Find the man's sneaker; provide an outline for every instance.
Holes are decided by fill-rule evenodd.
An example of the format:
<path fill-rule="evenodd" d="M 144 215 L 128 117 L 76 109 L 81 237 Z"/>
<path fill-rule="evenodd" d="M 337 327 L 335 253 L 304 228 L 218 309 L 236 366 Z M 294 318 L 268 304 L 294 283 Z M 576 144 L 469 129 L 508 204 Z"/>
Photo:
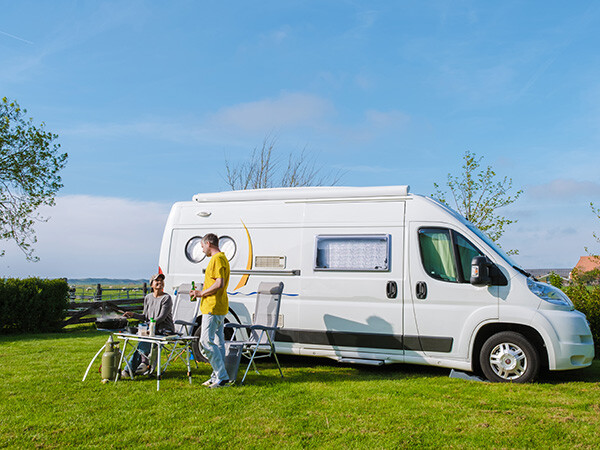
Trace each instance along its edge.
<path fill-rule="evenodd" d="M 202 383 L 203 386 L 210 386 L 215 382 L 214 379 L 211 378 Z"/>
<path fill-rule="evenodd" d="M 123 369 L 121 372 L 121 378 L 131 378 L 131 375 L 127 369 Z"/>
<path fill-rule="evenodd" d="M 227 386 L 229 384 L 229 380 L 222 380 L 220 381 L 216 381 L 208 386 L 211 387 L 209 388 L 213 389 Z"/>

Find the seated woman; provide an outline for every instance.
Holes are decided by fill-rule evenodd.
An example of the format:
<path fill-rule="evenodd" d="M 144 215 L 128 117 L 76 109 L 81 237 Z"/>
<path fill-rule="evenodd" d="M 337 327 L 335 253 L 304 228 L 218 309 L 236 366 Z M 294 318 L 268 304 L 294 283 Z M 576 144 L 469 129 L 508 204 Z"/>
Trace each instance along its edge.
<path fill-rule="evenodd" d="M 155 320 L 156 324 L 156 334 L 170 334 L 174 333 L 174 325 L 172 315 L 172 307 L 173 303 L 170 295 L 164 292 L 164 274 L 156 274 L 151 277 L 150 284 L 153 292 L 145 296 L 144 300 L 143 313 L 126 312 L 122 315 L 127 318 L 133 318 L 145 321 Z M 129 366 L 134 373 L 149 373 L 151 369 L 148 358 L 153 344 L 146 342 L 139 342 L 137 348 L 129 361 Z M 122 378 L 130 378 L 131 375 L 126 367 L 121 373 Z"/>

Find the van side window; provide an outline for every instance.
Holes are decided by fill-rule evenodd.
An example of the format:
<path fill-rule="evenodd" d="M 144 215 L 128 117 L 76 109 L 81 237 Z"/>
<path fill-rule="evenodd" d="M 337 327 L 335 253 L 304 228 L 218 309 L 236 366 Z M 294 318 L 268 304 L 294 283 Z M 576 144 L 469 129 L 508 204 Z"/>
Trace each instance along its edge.
<path fill-rule="evenodd" d="M 471 261 L 474 256 L 483 254 L 463 236 L 459 233 L 455 231 L 443 228 L 421 228 L 419 231 L 419 243 L 422 262 L 426 272 L 433 278 L 449 282 L 468 283 L 470 278 L 471 266 Z"/>
<path fill-rule="evenodd" d="M 459 265 L 461 269 L 463 281 L 468 283 L 470 279 L 471 273 L 471 262 L 474 256 L 478 256 L 483 254 L 476 248 L 465 238 L 459 233 L 453 232 L 455 236 L 456 247 L 458 251 L 458 255 Z"/>
<path fill-rule="evenodd" d="M 318 271 L 389 271 L 390 251 L 390 235 L 338 235 L 334 236 L 316 236 L 315 264 L 314 269 Z"/>

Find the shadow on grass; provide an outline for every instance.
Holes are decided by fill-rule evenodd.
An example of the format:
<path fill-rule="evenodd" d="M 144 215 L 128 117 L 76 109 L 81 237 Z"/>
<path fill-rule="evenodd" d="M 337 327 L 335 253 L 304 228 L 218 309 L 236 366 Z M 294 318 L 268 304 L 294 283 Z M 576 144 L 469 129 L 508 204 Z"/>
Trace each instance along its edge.
<path fill-rule="evenodd" d="M 262 375 L 258 375 L 250 368 L 245 385 L 263 385 L 281 382 L 296 383 L 315 382 L 326 383 L 352 381 L 395 380 L 418 378 L 443 378 L 448 376 L 450 370 L 433 367 L 398 364 L 378 366 L 365 366 L 356 364 L 341 364 L 327 358 L 289 355 L 278 355 L 284 376 L 284 379 L 280 377 L 274 360 L 270 358 L 257 363 L 257 367 Z M 242 378 L 247 365 L 242 362 L 238 376 L 238 381 Z"/>
<path fill-rule="evenodd" d="M 397 364 L 374 367 L 349 364 L 341 364 L 325 358 L 288 355 L 278 355 L 284 377 L 280 376 L 273 358 L 266 358 L 256 363 L 259 375 L 251 367 L 243 386 L 266 386 L 281 383 L 304 383 L 308 382 L 329 383 L 352 381 L 397 380 L 419 378 L 443 378 L 448 376 L 450 370 L 434 367 Z M 161 375 L 161 380 L 180 380 L 187 381 L 186 368 L 183 362 L 177 362 Z M 199 363 L 197 369 L 193 364 L 192 368 L 193 384 L 200 383 L 209 377 L 212 369 L 207 363 Z M 247 367 L 246 363 L 242 360 L 237 378 L 239 384 Z M 146 381 L 156 382 L 155 374 L 148 376 L 137 376 L 135 381 Z"/>

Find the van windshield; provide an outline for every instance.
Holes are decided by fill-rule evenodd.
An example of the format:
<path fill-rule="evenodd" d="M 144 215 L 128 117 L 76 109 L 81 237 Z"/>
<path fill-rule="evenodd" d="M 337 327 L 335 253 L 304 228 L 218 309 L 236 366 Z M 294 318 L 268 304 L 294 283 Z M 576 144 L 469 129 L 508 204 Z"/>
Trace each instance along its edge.
<path fill-rule="evenodd" d="M 446 205 L 443 204 L 434 200 L 443 208 L 447 210 L 451 214 L 458 220 L 468 227 L 471 231 L 487 244 L 490 247 L 503 259 L 512 267 L 529 277 L 529 274 L 521 268 L 521 266 L 517 263 L 486 235 L 474 225 L 458 213 Z"/>
<path fill-rule="evenodd" d="M 490 247 L 494 249 L 498 255 L 502 257 L 510 266 L 520 268 L 520 266 L 507 254 L 484 233 L 479 229 L 475 226 L 469 222 L 465 220 L 465 222 L 469 229 L 488 245 Z"/>

